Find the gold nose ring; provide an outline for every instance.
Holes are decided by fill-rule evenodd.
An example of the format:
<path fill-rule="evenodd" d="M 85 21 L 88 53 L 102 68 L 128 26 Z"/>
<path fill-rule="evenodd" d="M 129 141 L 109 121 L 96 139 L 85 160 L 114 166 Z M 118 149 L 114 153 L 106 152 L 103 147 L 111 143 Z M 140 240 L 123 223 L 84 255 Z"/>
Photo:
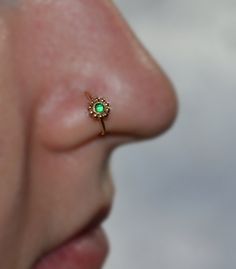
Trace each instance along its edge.
<path fill-rule="evenodd" d="M 88 107 L 89 114 L 92 118 L 100 121 L 102 126 L 102 132 L 99 134 L 103 136 L 106 134 L 106 129 L 105 125 L 104 120 L 109 114 L 111 109 L 110 105 L 104 98 L 100 97 L 94 97 L 87 91 L 85 91 L 85 94 L 89 102 Z"/>

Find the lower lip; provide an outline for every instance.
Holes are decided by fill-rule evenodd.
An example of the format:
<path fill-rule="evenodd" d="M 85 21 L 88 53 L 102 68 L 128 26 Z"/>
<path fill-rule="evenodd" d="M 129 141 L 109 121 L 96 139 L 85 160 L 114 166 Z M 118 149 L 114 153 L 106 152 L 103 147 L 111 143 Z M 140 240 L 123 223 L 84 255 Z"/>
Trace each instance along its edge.
<path fill-rule="evenodd" d="M 109 247 L 106 235 L 101 227 L 99 227 L 90 231 L 83 235 L 73 239 L 47 255 L 40 260 L 33 269 L 79 269 L 101 269 L 104 263 L 106 258 L 109 251 Z"/>

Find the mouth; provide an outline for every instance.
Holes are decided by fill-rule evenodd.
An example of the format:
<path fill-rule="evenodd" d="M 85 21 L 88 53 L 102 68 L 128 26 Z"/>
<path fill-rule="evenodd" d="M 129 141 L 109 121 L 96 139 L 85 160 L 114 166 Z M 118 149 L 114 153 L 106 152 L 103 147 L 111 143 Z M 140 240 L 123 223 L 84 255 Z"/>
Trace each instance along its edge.
<path fill-rule="evenodd" d="M 111 207 L 107 207 L 100 210 L 87 224 L 83 229 L 66 240 L 59 246 L 50 251 L 42 256 L 40 258 L 32 268 L 33 269 L 79 269 L 101 269 L 105 262 L 107 256 L 109 252 L 109 245 L 106 234 L 101 226 L 102 222 L 108 217 Z"/>

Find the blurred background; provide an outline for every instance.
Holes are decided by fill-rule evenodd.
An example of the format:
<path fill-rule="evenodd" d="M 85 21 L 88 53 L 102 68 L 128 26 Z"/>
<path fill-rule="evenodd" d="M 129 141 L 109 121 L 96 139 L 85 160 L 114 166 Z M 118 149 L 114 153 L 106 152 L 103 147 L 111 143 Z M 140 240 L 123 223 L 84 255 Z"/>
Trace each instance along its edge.
<path fill-rule="evenodd" d="M 171 130 L 159 138 L 131 145 L 126 145 L 117 149 L 112 157 L 111 165 L 117 190 L 113 213 L 105 226 L 111 241 L 112 252 L 104 269 L 146 269 L 150 268 L 171 269 L 236 269 L 236 151 L 235 147 L 236 129 L 236 0 L 115 0 L 116 3 L 133 29 L 148 49 L 159 62 L 172 80 L 176 88 L 179 99 L 180 109 L 177 121 Z"/>

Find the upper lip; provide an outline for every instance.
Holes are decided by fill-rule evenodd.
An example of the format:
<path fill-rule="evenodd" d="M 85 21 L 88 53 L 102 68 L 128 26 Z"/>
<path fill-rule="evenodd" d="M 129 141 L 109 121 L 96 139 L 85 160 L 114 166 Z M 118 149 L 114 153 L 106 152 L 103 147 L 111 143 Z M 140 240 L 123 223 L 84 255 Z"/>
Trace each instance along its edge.
<path fill-rule="evenodd" d="M 96 211 L 96 212 L 87 222 L 83 227 L 84 228 L 79 229 L 79 232 L 76 232 L 74 233 L 65 240 L 55 247 L 50 249 L 49 251 L 44 252 L 41 256 L 35 263 L 36 264 L 47 255 L 57 249 L 64 245 L 65 245 L 70 242 L 74 239 L 80 237 L 81 237 L 87 233 L 98 227 L 107 219 L 110 213 L 112 206 L 111 204 L 109 205 L 102 207 Z"/>
<path fill-rule="evenodd" d="M 103 207 L 98 210 L 90 220 L 89 218 L 89 220 L 80 231 L 74 234 L 66 240 L 67 241 L 63 243 L 65 243 L 85 234 L 94 229 L 103 223 L 108 217 L 110 213 L 111 209 L 111 205 L 109 205 L 104 207 Z"/>

